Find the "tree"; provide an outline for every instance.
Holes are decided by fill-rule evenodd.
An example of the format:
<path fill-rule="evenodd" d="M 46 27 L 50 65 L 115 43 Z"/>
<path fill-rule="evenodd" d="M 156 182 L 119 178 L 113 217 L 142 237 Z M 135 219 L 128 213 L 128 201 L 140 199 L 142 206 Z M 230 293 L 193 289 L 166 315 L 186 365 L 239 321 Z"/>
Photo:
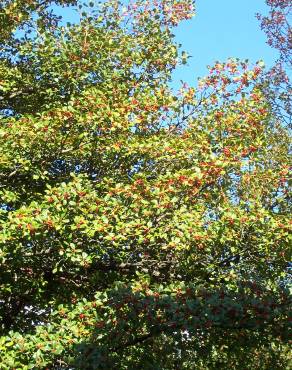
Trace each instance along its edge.
<path fill-rule="evenodd" d="M 257 17 L 260 21 L 262 30 L 267 34 L 267 44 L 279 51 L 279 58 L 277 62 L 266 74 L 263 84 L 263 90 L 272 107 L 275 114 L 283 123 L 285 122 L 291 128 L 291 83 L 291 53 L 292 35 L 291 26 L 289 22 L 292 8 L 290 0 L 266 0 L 266 3 L 269 7 L 269 14 L 265 16 L 257 13 Z"/>
<path fill-rule="evenodd" d="M 80 23 L 64 26 L 54 13 L 53 1 L 1 1 L 0 14 L 5 31 L 1 37 L 0 66 L 1 151 L 0 172 L 1 196 L 0 277 L 1 369 L 191 369 L 240 368 L 243 360 L 247 369 L 288 369 L 289 310 L 291 302 L 287 279 L 291 237 L 289 190 L 289 132 L 275 117 L 271 106 L 261 89 L 264 70 L 260 63 L 250 67 L 247 62 L 232 60 L 210 66 L 210 73 L 195 89 L 184 84 L 176 94 L 168 87 L 173 69 L 184 61 L 171 30 L 181 21 L 193 15 L 193 3 L 187 0 L 139 1 L 125 5 L 117 1 L 80 6 Z M 80 5 L 70 1 L 59 1 L 61 5 Z"/>

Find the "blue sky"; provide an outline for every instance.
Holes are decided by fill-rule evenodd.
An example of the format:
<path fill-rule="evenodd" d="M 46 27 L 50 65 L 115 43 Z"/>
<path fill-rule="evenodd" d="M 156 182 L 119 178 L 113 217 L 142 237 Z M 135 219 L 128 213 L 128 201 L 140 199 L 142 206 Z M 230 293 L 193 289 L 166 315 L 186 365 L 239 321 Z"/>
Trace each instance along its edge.
<path fill-rule="evenodd" d="M 181 79 L 193 84 L 199 76 L 204 76 L 207 72 L 206 66 L 213 64 L 215 60 L 224 61 L 229 57 L 237 57 L 243 59 L 249 59 L 252 63 L 260 59 L 264 60 L 267 66 L 271 66 L 277 57 L 277 51 L 269 47 L 266 43 L 266 38 L 264 33 L 260 28 L 259 22 L 254 15 L 258 12 L 264 14 L 268 13 L 268 8 L 265 4 L 265 0 L 196 0 L 196 16 L 191 20 L 180 25 L 176 32 L 177 39 L 182 45 L 182 49 L 192 56 L 187 65 L 178 69 L 174 75 L 174 85 Z"/>

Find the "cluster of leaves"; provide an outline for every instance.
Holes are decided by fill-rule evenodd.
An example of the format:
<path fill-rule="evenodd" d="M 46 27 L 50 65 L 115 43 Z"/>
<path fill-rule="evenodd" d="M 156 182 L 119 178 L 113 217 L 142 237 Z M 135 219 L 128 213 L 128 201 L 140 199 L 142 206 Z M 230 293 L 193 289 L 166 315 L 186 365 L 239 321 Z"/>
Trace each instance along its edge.
<path fill-rule="evenodd" d="M 292 111 L 291 104 L 291 94 L 292 90 L 291 83 L 291 68 L 292 64 L 291 55 L 292 31 L 290 21 L 292 8 L 290 0 L 266 0 L 266 2 L 269 7 L 269 14 L 265 16 L 257 13 L 257 17 L 260 21 L 262 30 L 267 34 L 267 43 L 279 52 L 279 58 L 276 64 L 267 72 L 265 77 L 263 80 L 263 90 L 273 109 L 277 116 L 291 128 L 291 115 Z"/>
<path fill-rule="evenodd" d="M 79 23 L 64 27 L 52 13 L 36 13 L 39 8 L 50 6 L 52 2 L 33 1 L 24 23 L 17 24 L 21 29 L 3 36 L 3 47 L 0 51 L 0 143 L 1 147 L 0 168 L 0 289 L 1 368 L 6 369 L 110 369 L 192 369 L 239 368 L 242 358 L 250 369 L 282 369 L 288 366 L 289 312 L 291 300 L 288 289 L 288 263 L 291 259 L 291 205 L 289 201 L 289 131 L 275 119 L 270 103 L 261 89 L 265 72 L 261 62 L 252 67 L 245 61 L 229 60 L 225 63 L 217 62 L 196 89 L 184 84 L 176 95 L 168 87 L 172 70 L 185 61 L 173 39 L 172 28 L 193 14 L 192 1 L 139 1 L 127 4 L 113 0 L 83 9 Z M 22 10 L 29 2 L 3 2 L 1 10 L 14 4 Z M 8 31 L 11 22 L 5 18 Z"/>
<path fill-rule="evenodd" d="M 194 361 L 198 369 L 230 365 L 237 368 L 245 357 L 245 365 L 249 362 L 250 368 L 263 369 L 267 365 L 284 369 L 288 348 L 282 345 L 289 336 L 285 328 L 287 296 L 284 291 L 278 296 L 253 283 L 240 284 L 237 291 L 199 288 L 191 285 L 187 288 L 183 284 L 153 286 L 154 290 L 150 289 L 149 282 L 141 283 L 137 282 L 130 287 L 120 283 L 110 290 L 96 294 L 93 301 L 71 299 L 72 303 L 59 306 L 50 316 L 50 324 L 38 326 L 35 334 L 23 334 L 12 332 L 2 340 L 1 345 L 5 351 L 2 358 L 7 368 L 31 368 L 32 358 L 34 367 L 43 368 L 56 364 L 57 368 L 80 368 L 84 369 L 107 368 L 116 369 L 141 368 L 150 369 L 154 368 L 173 369 L 175 364 L 187 369 L 194 369 Z M 249 352 L 257 358 L 246 358 Z M 259 349 L 265 351 L 259 355 Z M 223 356 L 218 352 L 224 350 Z"/>
<path fill-rule="evenodd" d="M 288 0 L 266 0 L 267 5 L 270 7 L 269 16 L 264 16 L 259 14 L 258 17 L 261 21 L 261 25 L 262 29 L 266 32 L 268 39 L 268 44 L 273 47 L 279 50 L 281 60 L 290 65 L 291 65 L 291 56 L 290 52 L 291 48 L 291 26 L 289 22 L 291 14 L 291 2 Z"/>

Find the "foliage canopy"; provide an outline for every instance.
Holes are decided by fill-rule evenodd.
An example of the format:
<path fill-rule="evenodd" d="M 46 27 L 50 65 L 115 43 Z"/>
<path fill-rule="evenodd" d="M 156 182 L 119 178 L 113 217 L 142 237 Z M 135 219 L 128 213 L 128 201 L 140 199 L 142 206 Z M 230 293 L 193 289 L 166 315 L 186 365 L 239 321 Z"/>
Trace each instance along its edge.
<path fill-rule="evenodd" d="M 251 67 L 246 61 L 230 60 L 210 66 L 210 73 L 196 88 L 183 84 L 177 94 L 168 87 L 173 69 L 186 61 L 186 55 L 180 52 L 172 33 L 178 23 L 193 16 L 193 3 L 188 0 L 139 1 L 125 5 L 115 1 L 97 4 L 80 5 L 80 23 L 64 26 L 53 12 L 53 5 L 78 7 L 78 1 L 2 0 L 0 6 L 0 82 L 0 197 L 0 288 L 0 369 L 236 369 L 244 365 L 246 369 L 288 369 L 289 307 L 291 299 L 288 289 L 287 264 L 291 259 L 291 231 L 289 193 L 289 132 L 274 114 L 271 104 L 262 89 L 265 71 L 261 62 Z"/>

